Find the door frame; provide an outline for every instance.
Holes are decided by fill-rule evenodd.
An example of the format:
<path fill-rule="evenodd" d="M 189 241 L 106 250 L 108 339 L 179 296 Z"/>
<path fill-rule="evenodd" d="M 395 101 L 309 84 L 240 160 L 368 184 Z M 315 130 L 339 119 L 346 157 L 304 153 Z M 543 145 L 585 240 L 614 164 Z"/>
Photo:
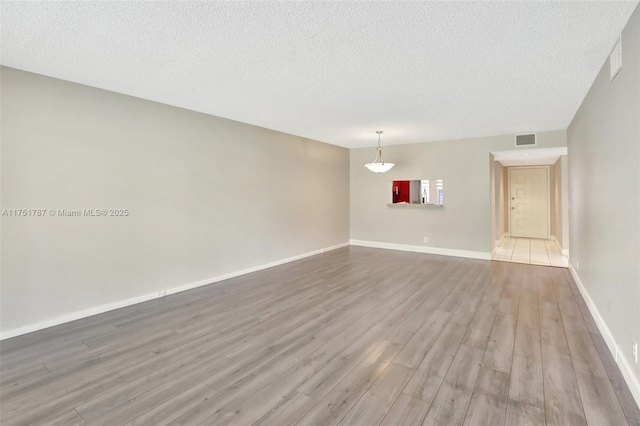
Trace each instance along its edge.
<path fill-rule="evenodd" d="M 546 173 L 547 185 L 547 236 L 546 240 L 550 240 L 551 234 L 550 224 L 551 218 L 550 219 L 551 214 L 550 207 L 551 209 L 550 200 L 550 165 L 530 165 L 528 166 L 512 166 L 508 167 L 507 173 L 508 177 L 507 179 L 508 189 L 508 210 L 509 214 L 508 223 L 508 227 L 509 237 L 511 237 L 511 215 L 512 209 L 511 203 L 512 199 L 511 194 L 511 169 L 545 169 Z"/>

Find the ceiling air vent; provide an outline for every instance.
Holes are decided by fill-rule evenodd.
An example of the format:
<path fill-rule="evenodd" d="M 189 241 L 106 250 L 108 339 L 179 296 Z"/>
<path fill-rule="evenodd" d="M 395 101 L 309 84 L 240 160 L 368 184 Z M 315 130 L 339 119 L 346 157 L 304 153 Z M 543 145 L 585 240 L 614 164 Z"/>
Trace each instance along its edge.
<path fill-rule="evenodd" d="M 516 135 L 515 140 L 515 146 L 517 147 L 528 146 L 533 146 L 537 145 L 536 135 L 535 133 L 533 134 L 524 134 Z"/>

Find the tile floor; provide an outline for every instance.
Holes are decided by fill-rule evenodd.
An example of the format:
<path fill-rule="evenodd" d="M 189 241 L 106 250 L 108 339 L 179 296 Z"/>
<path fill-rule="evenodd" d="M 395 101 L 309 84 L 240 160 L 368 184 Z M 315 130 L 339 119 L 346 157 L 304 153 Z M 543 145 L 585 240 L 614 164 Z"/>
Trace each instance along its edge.
<path fill-rule="evenodd" d="M 505 237 L 502 242 L 498 247 L 493 257 L 493 260 L 536 265 L 540 265 L 560 267 L 568 267 L 568 258 L 562 255 L 554 241 L 538 239 Z"/>

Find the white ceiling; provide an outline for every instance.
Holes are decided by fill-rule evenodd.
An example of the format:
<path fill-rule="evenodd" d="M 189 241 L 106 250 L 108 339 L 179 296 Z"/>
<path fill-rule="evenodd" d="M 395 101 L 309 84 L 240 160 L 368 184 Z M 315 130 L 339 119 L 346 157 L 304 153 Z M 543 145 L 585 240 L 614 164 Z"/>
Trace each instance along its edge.
<path fill-rule="evenodd" d="M 384 130 L 383 145 L 562 129 L 566 128 L 638 2 L 501 2 L 271 2 L 1 2 L 1 64 L 227 118 L 347 147 L 375 146 L 377 129 Z"/>
<path fill-rule="evenodd" d="M 567 147 L 559 147 L 557 148 L 527 149 L 517 148 L 514 150 L 491 152 L 494 156 L 494 160 L 499 162 L 504 166 L 515 166 L 538 165 L 551 165 L 555 163 L 561 155 L 567 155 Z"/>

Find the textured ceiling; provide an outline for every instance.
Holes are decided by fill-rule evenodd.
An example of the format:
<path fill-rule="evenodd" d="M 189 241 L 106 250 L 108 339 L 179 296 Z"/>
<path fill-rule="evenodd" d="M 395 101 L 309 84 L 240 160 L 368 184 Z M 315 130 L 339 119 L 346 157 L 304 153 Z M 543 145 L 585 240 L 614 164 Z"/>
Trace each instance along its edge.
<path fill-rule="evenodd" d="M 1 2 L 1 64 L 348 147 L 375 146 L 377 129 L 384 130 L 383 145 L 562 129 L 566 128 L 638 2 L 159 2 Z"/>

